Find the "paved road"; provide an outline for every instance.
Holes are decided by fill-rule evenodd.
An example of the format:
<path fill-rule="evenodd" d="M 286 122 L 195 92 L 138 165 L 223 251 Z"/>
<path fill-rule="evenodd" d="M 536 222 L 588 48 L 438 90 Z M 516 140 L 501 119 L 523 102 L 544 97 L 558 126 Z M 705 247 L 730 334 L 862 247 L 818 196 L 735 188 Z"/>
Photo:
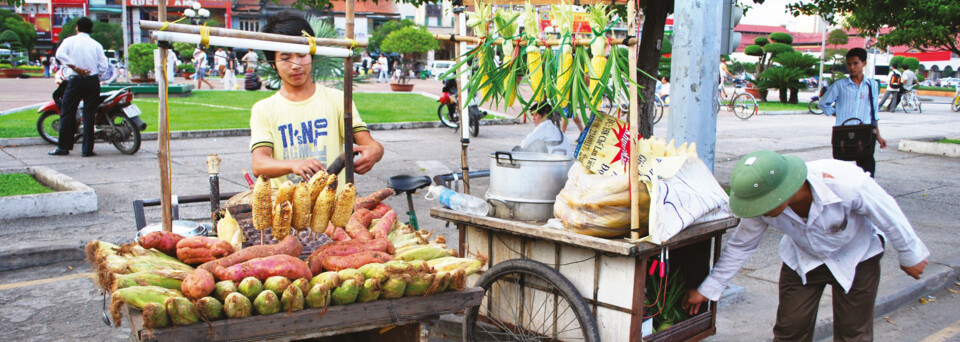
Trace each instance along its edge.
<path fill-rule="evenodd" d="M 90 240 L 129 241 L 134 230 L 131 200 L 155 196 L 159 195 L 156 143 L 147 140 L 138 155 L 124 156 L 106 144 L 98 144 L 96 158 L 46 156 L 51 145 L 41 145 L 0 148 L 0 168 L 39 165 L 51 167 L 93 187 L 99 196 L 99 212 L 88 214 L 0 222 L 0 255 L 27 247 L 50 248 L 79 246 Z M 932 274 L 958 267 L 957 251 L 960 244 L 954 230 L 960 218 L 960 182 L 954 171 L 960 169 L 960 160 L 901 152 L 894 149 L 900 139 L 939 136 L 960 136 L 960 114 L 949 111 L 946 106 L 933 104 L 922 114 L 882 113 L 882 131 L 892 148 L 878 154 L 878 182 L 894 195 L 933 254 L 928 272 Z M 99 296 L 84 274 L 90 271 L 80 262 L 72 261 L 0 274 L 0 340 L 113 340 L 125 337 L 126 330 L 105 327 L 98 318 Z M 743 121 L 724 111 L 718 118 L 718 131 L 716 176 L 724 184 L 737 158 L 756 149 L 771 149 L 810 160 L 830 157 L 829 138 L 831 118 L 809 115 L 763 115 Z M 776 272 L 780 264 L 776 249 L 780 234 L 773 230 L 765 236 L 759 250 L 733 282 L 746 288 L 735 304 L 720 309 L 718 333 L 712 341 L 768 340 L 776 303 Z M 456 133 L 448 128 L 376 131 L 373 136 L 384 143 L 388 153 L 371 173 L 357 177 L 359 191 L 363 194 L 383 187 L 390 175 L 403 174 L 430 176 L 459 169 L 460 151 Z M 249 167 L 248 137 L 173 140 L 172 144 L 174 194 L 203 194 L 208 185 L 204 161 L 207 154 L 218 153 L 223 160 L 221 190 L 227 192 L 245 189 L 240 170 Z M 470 140 L 469 161 L 472 169 L 485 169 L 490 164 L 486 154 L 515 145 L 532 129 L 531 125 L 483 126 L 480 137 Z M 889 250 L 885 259 L 881 297 L 895 295 L 898 291 L 920 283 L 905 278 L 895 265 L 895 251 Z M 426 213 L 432 204 L 418 196 L 415 201 L 423 227 L 447 236 L 451 244 L 456 243 L 456 232 Z M 205 205 L 185 205 L 181 211 L 183 217 L 201 220 L 207 217 Z M 830 321 L 829 294 L 821 308 L 821 320 Z M 394 196 L 386 202 L 397 208 L 405 208 L 405 200 Z M 474 184 L 474 192 L 482 195 L 487 185 L 483 178 Z M 665 135 L 669 116 L 655 128 L 656 135 Z M 158 220 L 158 210 L 147 209 L 148 221 Z M 575 128 L 567 131 L 569 138 L 576 140 Z"/>

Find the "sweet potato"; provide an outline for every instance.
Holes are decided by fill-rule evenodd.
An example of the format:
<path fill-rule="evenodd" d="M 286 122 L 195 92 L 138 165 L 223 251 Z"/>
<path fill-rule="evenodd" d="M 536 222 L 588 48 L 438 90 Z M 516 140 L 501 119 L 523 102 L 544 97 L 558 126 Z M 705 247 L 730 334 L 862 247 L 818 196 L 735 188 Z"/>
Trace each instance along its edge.
<path fill-rule="evenodd" d="M 335 241 L 343 241 L 352 240 L 352 239 L 346 232 L 343 228 L 337 227 L 334 232 L 334 234 L 330 237 Z"/>
<path fill-rule="evenodd" d="M 225 268 L 257 258 L 261 258 L 280 254 L 298 257 L 302 253 L 303 246 L 299 239 L 293 235 L 289 235 L 278 243 L 274 245 L 251 246 L 225 257 L 204 263 L 198 267 L 213 273 L 218 266 Z"/>
<path fill-rule="evenodd" d="M 385 215 L 388 211 L 393 209 L 390 206 L 383 203 L 380 203 L 373 209 L 371 211 L 373 214 L 372 219 L 379 219 Z"/>
<path fill-rule="evenodd" d="M 312 275 L 309 268 L 305 262 L 296 257 L 285 255 L 275 255 L 273 256 L 253 259 L 240 264 L 234 265 L 227 268 L 221 267 L 217 267 L 214 273 L 220 280 L 228 280 L 239 281 L 246 277 L 250 276 L 260 279 L 266 279 L 272 276 L 281 276 L 294 279 L 303 278 L 311 278 Z"/>
<path fill-rule="evenodd" d="M 354 210 L 365 209 L 371 210 L 375 208 L 381 202 L 394 194 L 394 190 L 390 188 L 385 188 L 374 192 L 367 196 L 359 198 L 357 198 L 354 204 Z"/>
<path fill-rule="evenodd" d="M 347 224 L 345 228 L 346 233 L 354 240 L 369 240 L 373 239 L 373 236 L 367 228 L 368 227 L 361 225 L 358 221 L 354 221 L 350 220 Z"/>
<path fill-rule="evenodd" d="M 324 232 L 326 235 L 332 238 L 335 232 L 336 227 L 331 223 L 328 222 L 328 224 Z"/>
<path fill-rule="evenodd" d="M 352 213 L 348 222 L 356 222 L 360 223 L 360 225 L 365 227 L 369 227 L 371 218 L 368 221 L 366 217 L 370 214 L 370 210 L 366 209 L 359 209 L 361 210 L 356 210 Z"/>
<path fill-rule="evenodd" d="M 392 227 L 397 219 L 397 213 L 393 210 L 389 210 L 380 220 L 373 228 L 371 231 L 373 234 L 374 238 L 382 239 L 386 239 L 389 235 Z"/>
<path fill-rule="evenodd" d="M 147 249 L 154 248 L 170 256 L 176 256 L 177 243 L 185 237 L 172 232 L 162 231 L 154 231 L 143 236 L 137 241 L 141 246 Z"/>
<path fill-rule="evenodd" d="M 349 268 L 358 268 L 364 265 L 372 263 L 383 263 L 393 259 L 390 255 L 383 252 L 375 251 L 366 251 L 344 256 L 328 256 L 321 259 L 321 262 L 324 270 L 331 271 L 337 271 Z"/>
<path fill-rule="evenodd" d="M 192 299 L 197 300 L 210 295 L 213 291 L 215 286 L 215 282 L 212 274 L 206 270 L 198 268 L 191 272 L 181 284 L 181 292 L 189 298 Z"/>
<path fill-rule="evenodd" d="M 180 240 L 177 244 L 176 252 L 179 260 L 188 264 L 200 264 L 215 260 L 224 257 L 233 253 L 234 249 L 230 243 L 216 238 L 211 238 L 200 236 L 195 236 Z"/>
<path fill-rule="evenodd" d="M 384 239 L 375 239 L 364 241 L 359 240 L 341 241 L 337 241 L 326 244 L 320 247 L 312 253 L 307 259 L 309 265 L 311 270 L 314 274 L 320 274 L 322 267 L 322 259 L 328 256 L 336 255 L 337 256 L 343 256 L 366 251 L 376 251 L 388 253 L 393 253 L 395 250 L 392 243 Z"/>

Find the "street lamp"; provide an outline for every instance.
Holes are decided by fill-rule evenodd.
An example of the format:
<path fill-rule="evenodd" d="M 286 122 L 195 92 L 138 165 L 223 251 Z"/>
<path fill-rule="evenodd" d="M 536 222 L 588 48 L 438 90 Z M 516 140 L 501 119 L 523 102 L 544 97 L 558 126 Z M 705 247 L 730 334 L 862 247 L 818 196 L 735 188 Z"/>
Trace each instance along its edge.
<path fill-rule="evenodd" d="M 183 14 L 190 19 L 193 24 L 199 25 L 201 22 L 210 17 L 210 12 L 206 8 L 202 8 L 202 5 L 198 2 L 194 2 L 191 7 L 184 10 Z"/>

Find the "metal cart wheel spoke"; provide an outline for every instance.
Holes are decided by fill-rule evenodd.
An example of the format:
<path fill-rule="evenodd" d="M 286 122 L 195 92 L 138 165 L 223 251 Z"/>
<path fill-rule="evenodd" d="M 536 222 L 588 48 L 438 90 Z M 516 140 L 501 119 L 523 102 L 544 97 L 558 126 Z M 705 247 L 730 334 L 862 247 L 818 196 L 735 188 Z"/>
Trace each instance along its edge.
<path fill-rule="evenodd" d="M 572 283 L 554 269 L 542 263 L 527 259 L 513 259 L 496 264 L 480 278 L 475 286 L 483 288 L 485 292 L 485 304 L 466 310 L 463 328 L 463 335 L 466 341 L 599 341 L 599 333 L 596 321 L 586 303 Z"/>

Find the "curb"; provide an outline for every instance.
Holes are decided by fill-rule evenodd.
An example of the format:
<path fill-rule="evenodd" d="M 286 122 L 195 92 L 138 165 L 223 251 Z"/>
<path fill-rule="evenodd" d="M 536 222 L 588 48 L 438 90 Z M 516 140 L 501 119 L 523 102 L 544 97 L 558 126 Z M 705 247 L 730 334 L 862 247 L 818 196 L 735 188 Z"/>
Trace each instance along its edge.
<path fill-rule="evenodd" d="M 944 137 L 932 137 L 934 138 L 920 139 L 916 140 L 904 139 L 900 140 L 898 146 L 898 150 L 908 152 L 941 156 L 960 158 L 960 144 L 942 143 L 937 143 L 938 140 L 945 139 Z"/>
<path fill-rule="evenodd" d="M 170 132 L 170 139 L 190 139 L 222 137 L 250 136 L 250 130 L 245 128 L 239 129 L 208 130 L 188 131 L 178 131 Z M 379 130 L 412 129 L 445 127 L 438 121 L 425 121 L 422 122 L 375 123 L 367 125 L 368 129 L 376 131 Z M 49 144 L 40 137 L 29 137 L 27 138 L 12 138 L 0 139 L 0 147 L 11 147 Z M 492 119 L 480 121 L 481 126 L 500 125 L 507 125 L 522 124 L 521 119 Z M 141 133 L 142 140 L 157 140 L 158 132 Z"/>
<path fill-rule="evenodd" d="M 808 111 L 759 111 L 757 115 L 789 115 L 808 114 L 812 114 Z"/>
<path fill-rule="evenodd" d="M 7 110 L 0 111 L 0 116 L 2 116 L 10 114 L 21 111 L 39 108 L 45 104 L 45 102 L 41 102 L 36 104 L 24 106 Z"/>
<path fill-rule="evenodd" d="M 84 245 L 55 245 L 53 246 L 44 246 L 23 248 L 12 251 L 0 251 L 0 272 L 47 265 L 60 262 L 67 261 L 83 260 L 85 258 Z"/>

